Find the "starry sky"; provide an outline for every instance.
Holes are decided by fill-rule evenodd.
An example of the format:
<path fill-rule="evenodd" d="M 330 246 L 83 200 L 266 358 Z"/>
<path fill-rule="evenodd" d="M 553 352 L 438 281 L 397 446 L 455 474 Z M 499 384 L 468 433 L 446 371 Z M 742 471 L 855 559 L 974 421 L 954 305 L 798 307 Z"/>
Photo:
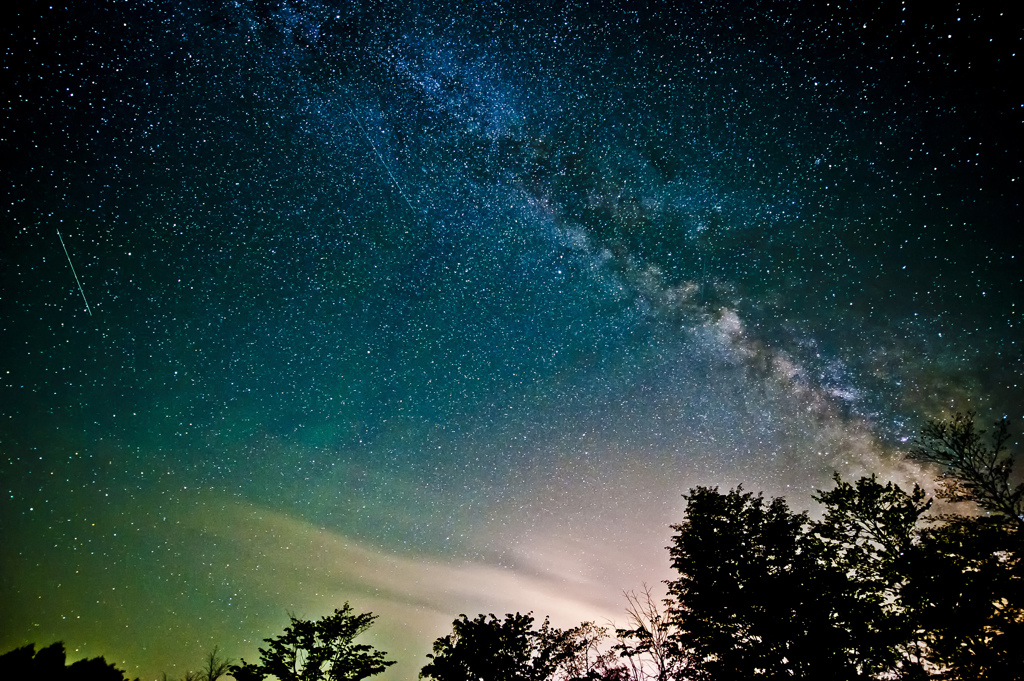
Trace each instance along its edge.
<path fill-rule="evenodd" d="M 314 620 L 346 602 L 381 616 L 367 638 L 400 662 L 378 679 L 414 680 L 431 644 L 459 613 L 534 611 L 560 625 L 624 619 L 622 592 L 668 578 L 669 524 L 683 519 L 683 493 L 698 483 L 783 494 L 800 510 L 835 471 L 850 477 L 873 471 L 902 482 L 929 479 L 900 453 L 926 417 L 973 408 L 986 423 L 1006 413 L 1020 426 L 1024 372 L 1021 259 L 1022 26 L 990 2 L 476 2 L 99 0 L 66 4 L 20 3 L 4 10 L 0 134 L 0 537 L 0 647 L 64 640 L 72 658 L 99 655 L 144 678 L 183 674 L 213 648 L 252 660 L 260 639 L 281 632 L 289 613 Z"/>

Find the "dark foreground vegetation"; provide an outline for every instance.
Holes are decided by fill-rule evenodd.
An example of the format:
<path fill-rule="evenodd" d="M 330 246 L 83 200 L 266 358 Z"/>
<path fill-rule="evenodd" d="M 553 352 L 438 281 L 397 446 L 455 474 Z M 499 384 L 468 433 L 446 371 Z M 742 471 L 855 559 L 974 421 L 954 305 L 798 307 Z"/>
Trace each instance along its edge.
<path fill-rule="evenodd" d="M 66 662 L 66 653 L 63 643 L 57 642 L 36 651 L 34 644 L 12 650 L 0 656 L 0 678 L 9 679 L 68 681 L 125 681 L 124 673 L 102 657 L 79 660 L 69 665 Z"/>
<path fill-rule="evenodd" d="M 738 488 L 722 494 L 717 488 L 697 487 L 688 492 L 685 518 L 675 529 L 669 553 L 677 577 L 667 583 L 669 596 L 660 604 L 648 588 L 626 594 L 627 626 L 613 631 L 589 622 L 564 630 L 522 614 L 458 616 L 450 633 L 437 639 L 419 677 L 439 681 L 732 681 L 757 678 L 822 680 L 873 679 L 1011 680 L 1024 678 L 1024 581 L 1021 544 L 1024 537 L 1024 485 L 1015 481 L 1006 420 L 987 433 L 976 429 L 972 413 L 929 423 L 914 443 L 909 456 L 936 469 L 941 500 L 962 505 L 963 513 L 931 513 L 932 502 L 919 486 L 908 491 L 870 475 L 850 483 L 836 476 L 834 487 L 815 496 L 823 511 L 820 521 L 790 510 L 784 498 L 766 499 Z M 353 641 L 370 627 L 376 616 L 356 613 L 348 605 L 315 622 L 293 618 L 283 634 L 266 640 L 258 661 L 234 664 L 211 653 L 202 671 L 187 675 L 185 681 L 213 681 L 227 673 L 239 681 L 344 681 L 368 678 L 393 665 L 384 652 Z M 31 645 L 0 656 L 0 669 L 7 678 L 123 681 L 123 674 L 100 657 L 66 666 L 62 644 L 35 651 Z"/>

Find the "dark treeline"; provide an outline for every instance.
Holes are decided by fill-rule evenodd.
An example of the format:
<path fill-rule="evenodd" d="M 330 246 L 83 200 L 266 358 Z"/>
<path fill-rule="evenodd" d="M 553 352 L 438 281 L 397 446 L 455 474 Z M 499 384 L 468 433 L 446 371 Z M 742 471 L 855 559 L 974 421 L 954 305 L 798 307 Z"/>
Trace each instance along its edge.
<path fill-rule="evenodd" d="M 66 662 L 66 653 L 63 643 L 57 642 L 36 651 L 34 644 L 12 650 L 0 656 L 0 679 L 11 679 L 69 681 L 126 681 L 125 673 L 101 657 L 79 660 L 69 665 Z"/>
<path fill-rule="evenodd" d="M 755 678 L 788 679 L 1014 680 L 1024 678 L 1024 583 L 1020 548 L 1024 532 L 1024 484 L 1016 484 L 1005 419 L 988 433 L 975 427 L 973 414 L 930 422 L 914 442 L 909 456 L 937 470 L 939 499 L 962 506 L 964 513 L 936 513 L 922 488 L 905 489 L 872 475 L 849 483 L 836 476 L 834 487 L 813 497 L 823 507 L 820 521 L 790 510 L 785 499 L 705 487 L 689 490 L 684 520 L 677 525 L 668 551 L 676 577 L 667 582 L 668 595 L 660 604 L 648 588 L 626 594 L 628 623 L 613 631 L 590 622 L 562 630 L 529 614 L 458 616 L 448 634 L 437 639 L 419 678 L 437 681 L 737 681 Z M 383 652 L 355 641 L 377 617 L 355 612 L 348 604 L 316 622 L 293 618 L 283 634 L 266 640 L 257 663 L 224 661 L 211 652 L 203 670 L 186 676 L 185 681 L 213 681 L 227 673 L 239 681 L 337 681 L 369 678 L 395 663 Z M 36 653 L 31 645 L 0 656 L 0 672 L 7 678 L 55 678 L 124 681 L 122 673 L 99 657 L 65 666 L 63 645 L 55 644 Z"/>

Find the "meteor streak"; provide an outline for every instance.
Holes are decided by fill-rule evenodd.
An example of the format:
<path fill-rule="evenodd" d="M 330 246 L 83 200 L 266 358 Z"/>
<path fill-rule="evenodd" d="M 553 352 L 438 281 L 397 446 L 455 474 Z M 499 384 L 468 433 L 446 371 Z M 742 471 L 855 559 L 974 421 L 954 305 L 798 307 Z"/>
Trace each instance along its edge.
<path fill-rule="evenodd" d="M 357 123 L 362 131 L 368 143 L 375 153 L 381 165 L 388 174 L 397 190 L 412 213 L 416 215 L 417 211 L 412 205 L 395 176 L 374 144 L 365 127 L 355 112 L 351 105 L 348 105 L 349 110 L 352 117 Z"/>
<path fill-rule="evenodd" d="M 65 244 L 64 244 L 62 236 L 58 227 L 57 233 L 68 261 L 70 267 L 81 295 L 86 306 L 86 308 L 90 316 L 92 316 L 91 309 L 86 298 L 78 277 L 71 260 Z"/>

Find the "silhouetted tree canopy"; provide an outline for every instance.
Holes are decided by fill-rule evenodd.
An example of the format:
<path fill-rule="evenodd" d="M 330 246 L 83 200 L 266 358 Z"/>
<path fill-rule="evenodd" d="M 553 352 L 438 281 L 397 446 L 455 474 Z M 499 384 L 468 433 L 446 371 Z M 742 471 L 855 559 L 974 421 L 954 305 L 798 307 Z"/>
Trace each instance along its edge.
<path fill-rule="evenodd" d="M 435 640 L 432 654 L 427 656 L 432 660 L 420 671 L 420 678 L 431 678 L 440 681 L 475 681 L 482 678 L 494 681 L 536 681 L 547 678 L 548 672 L 540 659 L 535 667 L 534 660 L 537 655 L 536 637 L 532 628 L 533 616 L 516 614 L 506 614 L 504 621 L 492 615 L 480 615 L 471 621 L 464 613 L 453 622 L 453 633 Z"/>
<path fill-rule="evenodd" d="M 822 566 L 823 546 L 811 532 L 807 514 L 793 514 L 783 499 L 766 500 L 738 489 L 722 495 L 716 488 L 697 487 L 688 493 L 687 519 L 674 527 L 677 532 L 669 549 L 673 567 L 680 575 L 669 583 L 669 618 L 674 630 L 671 637 L 691 662 L 684 678 L 724 680 L 753 678 L 758 676 L 815 679 L 855 677 L 855 663 L 845 651 L 853 644 L 851 633 L 833 618 L 835 602 L 842 599 L 845 580 Z"/>
<path fill-rule="evenodd" d="M 816 679 L 1024 679 L 1024 566 L 1021 561 L 1020 532 L 1024 522 L 1024 485 L 1013 485 L 1013 458 L 1007 449 L 1009 430 L 1005 419 L 997 423 L 989 444 L 974 426 L 973 415 L 956 415 L 950 419 L 930 421 L 912 447 L 911 457 L 939 466 L 942 499 L 975 503 L 982 514 L 925 516 L 932 504 L 920 486 L 907 491 L 869 475 L 850 484 L 836 476 L 834 488 L 814 496 L 825 510 L 819 522 L 789 511 L 784 499 L 765 500 L 739 489 L 725 493 L 702 487 L 689 491 L 685 520 L 678 525 L 669 552 L 678 577 L 669 581 L 667 632 L 680 666 L 672 678 L 723 680 L 768 677 Z"/>
<path fill-rule="evenodd" d="M 502 621 L 494 615 L 479 615 L 471 620 L 464 614 L 454 621 L 452 633 L 435 640 L 429 663 L 422 668 L 419 677 L 445 681 L 546 681 L 556 679 L 563 681 L 584 681 L 622 678 L 616 674 L 613 656 L 606 651 L 602 652 L 599 645 L 606 635 L 605 629 L 588 622 L 567 630 L 552 628 L 547 618 L 537 630 L 532 615 L 507 614 Z"/>
<path fill-rule="evenodd" d="M 36 652 L 34 643 L 0 655 L 0 679 L 44 679 L 58 681 L 127 681 L 125 674 L 111 663 L 107 663 L 103 657 L 78 660 L 70 665 L 66 665 L 66 653 L 63 642 L 56 642 Z"/>
<path fill-rule="evenodd" d="M 281 635 L 265 640 L 269 647 L 258 649 L 261 657 L 259 664 L 245 662 L 231 667 L 230 672 L 237 681 L 256 681 L 272 676 L 281 681 L 355 681 L 379 674 L 395 662 L 385 660 L 386 653 L 375 649 L 370 645 L 354 643 L 354 639 L 367 630 L 376 618 L 372 613 L 356 614 L 347 602 L 343 608 L 314 622 L 291 617 L 291 623 Z"/>
<path fill-rule="evenodd" d="M 975 429 L 974 413 L 956 414 L 948 419 L 930 420 L 913 444 L 910 457 L 939 467 L 940 497 L 955 503 L 972 502 L 981 513 L 974 515 L 945 515 L 921 531 L 904 599 L 921 621 L 919 629 L 928 660 L 943 672 L 935 678 L 950 679 L 1024 679 L 1024 565 L 1021 542 L 1024 535 L 1024 484 L 1013 485 L 1015 459 L 1006 446 L 1010 439 L 1008 419 L 997 421 L 986 445 L 986 431 Z"/>
<path fill-rule="evenodd" d="M 1008 421 L 1005 417 L 996 423 L 989 446 L 985 441 L 986 430 L 975 429 L 974 412 L 958 413 L 948 419 L 932 419 L 922 429 L 911 450 L 911 459 L 939 465 L 940 496 L 952 502 L 972 502 L 988 513 L 1008 525 L 1012 531 L 1019 533 L 1024 529 L 1024 482 L 1013 486 L 1011 480 L 1015 461 L 1006 446 L 1010 438 Z"/>
<path fill-rule="evenodd" d="M 932 504 L 918 485 L 909 494 L 893 483 L 881 484 L 874 475 L 862 478 L 851 484 L 836 476 L 834 489 L 818 493 L 814 498 L 826 507 L 823 520 L 811 524 L 810 531 L 819 545 L 818 560 L 831 585 L 830 616 L 837 627 L 850 634 L 845 650 L 853 669 L 866 678 L 893 676 L 897 678 L 917 678 L 923 675 L 922 660 L 915 645 L 918 623 L 902 597 L 908 581 L 908 567 L 916 549 L 914 545 L 919 520 Z"/>

